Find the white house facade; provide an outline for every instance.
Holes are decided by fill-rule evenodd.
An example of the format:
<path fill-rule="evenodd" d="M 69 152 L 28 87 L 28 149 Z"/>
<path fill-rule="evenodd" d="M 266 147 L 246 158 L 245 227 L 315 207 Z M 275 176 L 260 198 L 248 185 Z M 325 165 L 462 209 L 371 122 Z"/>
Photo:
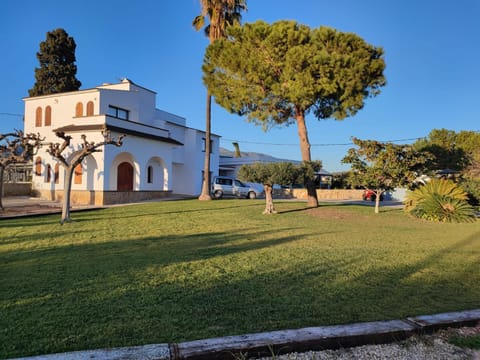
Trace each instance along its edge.
<path fill-rule="evenodd" d="M 76 168 L 72 185 L 71 199 L 73 203 L 98 205 L 130 202 L 167 196 L 172 193 L 196 196 L 201 192 L 205 151 L 205 131 L 187 127 L 185 118 L 160 110 L 156 108 L 156 93 L 137 85 L 127 78 L 116 84 L 105 84 L 91 89 L 41 96 L 25 98 L 25 111 L 24 132 L 29 133 L 38 133 L 45 138 L 44 143 L 60 143 L 64 141 L 55 135 L 55 131 L 63 131 L 68 135 L 72 136 L 71 147 L 63 152 L 66 154 L 81 146 L 83 134 L 89 142 L 103 141 L 102 128 L 108 129 L 114 138 L 124 134 L 123 145 L 119 147 L 109 145 L 102 147 L 102 151 L 90 155 Z M 58 200 L 63 197 L 65 171 L 57 160 L 47 152 L 48 146 L 43 146 L 35 156 L 33 165 L 32 188 L 43 198 Z M 212 144 L 211 163 L 212 175 L 216 175 L 219 167 L 219 136 L 212 134 Z"/>

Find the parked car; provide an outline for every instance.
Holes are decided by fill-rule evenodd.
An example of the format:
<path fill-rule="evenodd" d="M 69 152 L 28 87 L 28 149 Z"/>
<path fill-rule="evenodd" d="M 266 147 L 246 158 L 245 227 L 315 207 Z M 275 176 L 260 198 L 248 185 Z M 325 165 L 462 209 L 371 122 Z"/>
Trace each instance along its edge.
<path fill-rule="evenodd" d="M 364 191 L 362 196 L 363 200 L 368 201 L 375 201 L 376 199 L 376 195 L 374 191 L 369 189 L 364 190 Z M 383 193 L 380 196 L 380 201 L 383 201 L 384 198 Z"/>
<path fill-rule="evenodd" d="M 245 198 L 254 199 L 264 194 L 258 187 L 251 186 L 243 183 L 239 180 L 231 177 L 221 176 L 215 176 L 212 182 L 212 193 L 214 198 L 219 199 L 225 196 L 234 196 L 240 198 Z"/>

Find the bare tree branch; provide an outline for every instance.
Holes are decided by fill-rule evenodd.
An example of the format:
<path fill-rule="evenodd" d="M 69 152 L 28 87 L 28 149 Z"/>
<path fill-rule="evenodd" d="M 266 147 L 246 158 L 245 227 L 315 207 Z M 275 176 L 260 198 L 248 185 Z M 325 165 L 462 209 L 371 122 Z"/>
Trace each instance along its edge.
<path fill-rule="evenodd" d="M 3 210 L 2 200 L 3 190 L 3 174 L 6 167 L 11 164 L 16 163 L 25 163 L 32 159 L 33 157 L 38 151 L 44 138 L 41 138 L 39 133 L 36 134 L 32 133 L 24 134 L 24 132 L 20 130 L 15 130 L 15 132 L 0 134 L 0 209 Z"/>
<path fill-rule="evenodd" d="M 112 138 L 111 133 L 108 129 L 104 128 L 102 129 L 103 141 L 97 142 L 97 143 L 93 141 L 89 142 L 85 134 L 81 135 L 82 142 L 80 144 L 80 148 L 74 150 L 69 154 L 63 154 L 65 150 L 71 145 L 72 136 L 66 134 L 62 131 L 56 131 L 56 136 L 63 140 L 63 144 L 57 143 L 49 143 L 48 146 L 47 152 L 59 161 L 66 170 L 66 174 L 64 184 L 64 194 L 62 212 L 61 224 L 70 221 L 70 198 L 72 177 L 75 169 L 87 156 L 95 152 L 102 152 L 101 146 L 110 145 L 121 146 L 125 135 L 121 135 L 116 139 Z"/>

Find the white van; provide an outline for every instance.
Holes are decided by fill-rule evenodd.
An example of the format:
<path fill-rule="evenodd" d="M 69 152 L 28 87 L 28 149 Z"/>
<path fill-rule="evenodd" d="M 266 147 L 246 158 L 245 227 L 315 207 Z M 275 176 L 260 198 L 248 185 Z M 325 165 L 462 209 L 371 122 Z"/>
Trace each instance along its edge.
<path fill-rule="evenodd" d="M 241 198 L 245 198 L 254 199 L 263 194 L 253 187 L 243 183 L 239 180 L 231 177 L 221 176 L 217 176 L 213 178 L 212 185 L 212 193 L 214 198 L 219 199 L 225 196 L 233 196 Z"/>

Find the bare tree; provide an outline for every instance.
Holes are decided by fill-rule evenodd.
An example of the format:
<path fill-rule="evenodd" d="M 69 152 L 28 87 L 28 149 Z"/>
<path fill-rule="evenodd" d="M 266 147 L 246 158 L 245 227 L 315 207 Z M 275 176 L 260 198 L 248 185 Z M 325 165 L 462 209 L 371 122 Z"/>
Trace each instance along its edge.
<path fill-rule="evenodd" d="M 35 134 L 31 133 L 27 134 L 20 130 L 15 130 L 15 132 L 3 134 L 0 134 L 0 210 L 3 211 L 4 209 L 2 202 L 3 192 L 3 183 L 4 171 L 7 166 L 14 163 L 25 163 L 32 159 L 40 147 L 43 140 L 40 136 L 40 134 Z"/>
<path fill-rule="evenodd" d="M 89 155 L 95 152 L 101 152 L 100 147 L 111 144 L 117 146 L 121 146 L 125 135 L 122 135 L 117 139 L 112 138 L 109 130 L 103 128 L 102 133 L 104 140 L 100 142 L 87 142 L 86 135 L 82 134 L 81 137 L 84 142 L 80 144 L 80 148 L 67 155 L 63 154 L 66 148 L 70 147 L 72 136 L 66 134 L 62 131 L 58 131 L 55 133 L 57 137 L 63 139 L 63 143 L 49 143 L 48 146 L 47 152 L 59 161 L 61 165 L 65 168 L 64 195 L 62 207 L 61 224 L 71 221 L 70 214 L 70 199 L 72 178 L 75 168 Z"/>

